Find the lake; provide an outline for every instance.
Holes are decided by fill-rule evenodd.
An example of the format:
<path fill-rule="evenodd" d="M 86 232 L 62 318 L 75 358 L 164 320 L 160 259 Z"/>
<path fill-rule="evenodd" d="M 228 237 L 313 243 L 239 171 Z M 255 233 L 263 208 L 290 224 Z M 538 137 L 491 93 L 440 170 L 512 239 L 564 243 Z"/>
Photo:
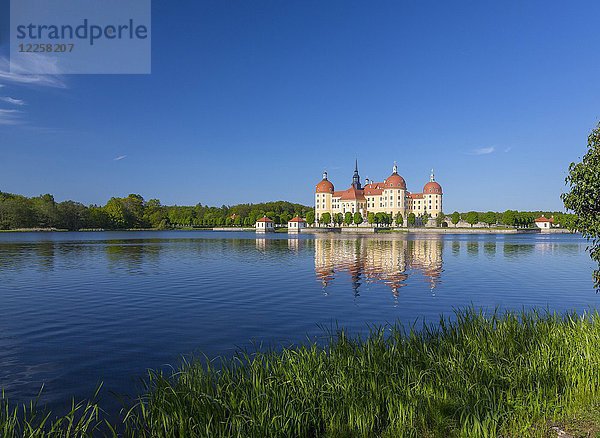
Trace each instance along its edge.
<path fill-rule="evenodd" d="M 576 235 L 424 235 L 384 234 L 365 237 L 270 234 L 259 238 L 252 232 L 169 231 L 157 232 L 45 233 L 0 233 L 0 387 L 12 401 L 22 402 L 34 398 L 44 384 L 42 402 L 60 410 L 72 398 L 90 398 L 99 382 L 104 382 L 103 403 L 114 414 L 120 405 L 111 393 L 135 395 L 147 370 L 177 365 L 182 355 L 201 352 L 210 357 L 231 355 L 238 348 L 278 347 L 322 336 L 327 328 L 344 327 L 353 333 L 365 333 L 369 326 L 400 321 L 407 324 L 437 321 L 440 314 L 451 316 L 453 309 L 470 305 L 487 309 L 518 309 L 536 307 L 556 311 L 583 310 L 600 307 L 600 296 L 595 293 L 591 276 L 594 265 L 585 251 L 587 241 Z"/>

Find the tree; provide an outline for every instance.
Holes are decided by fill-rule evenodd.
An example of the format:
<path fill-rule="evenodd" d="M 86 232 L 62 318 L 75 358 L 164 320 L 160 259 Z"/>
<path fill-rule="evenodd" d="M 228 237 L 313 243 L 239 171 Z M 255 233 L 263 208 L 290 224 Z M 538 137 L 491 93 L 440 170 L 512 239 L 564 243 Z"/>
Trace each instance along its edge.
<path fill-rule="evenodd" d="M 407 221 L 410 227 L 411 225 L 413 228 L 416 222 L 416 217 L 414 213 L 410 213 L 408 216 Z"/>
<path fill-rule="evenodd" d="M 327 225 L 329 225 L 331 222 L 331 214 L 328 212 L 326 212 L 322 214 L 320 218 L 320 223 Z"/>
<path fill-rule="evenodd" d="M 373 225 L 375 222 L 375 213 L 371 212 L 369 212 L 367 216 L 367 222 L 371 225 Z"/>
<path fill-rule="evenodd" d="M 171 228 L 172 228 L 172 226 L 168 218 L 169 217 L 166 217 L 163 219 L 157 224 L 156 228 L 160 230 L 165 230 Z"/>
<path fill-rule="evenodd" d="M 427 223 L 430 216 L 429 214 L 425 212 L 420 217 L 422 227 L 423 225 L 424 227 Z"/>
<path fill-rule="evenodd" d="M 37 197 L 31 198 L 31 204 L 35 211 L 36 220 L 36 225 L 43 228 L 55 227 L 59 226 L 59 221 L 56 203 L 53 196 L 49 194 L 45 194 Z"/>
<path fill-rule="evenodd" d="M 496 224 L 497 220 L 497 216 L 495 212 L 489 211 L 482 215 L 481 219 L 484 223 L 488 224 L 488 227 L 492 227 L 491 226 Z"/>
<path fill-rule="evenodd" d="M 569 229 L 580 233 L 591 243 L 588 247 L 592 259 L 600 264 L 600 122 L 588 137 L 587 151 L 580 163 L 571 163 L 569 167 L 569 173 L 565 180 L 571 191 L 560 195 L 566 208 L 575 213 L 574 221 L 568 223 Z M 593 272 L 596 287 L 600 287 L 600 268 Z"/>
<path fill-rule="evenodd" d="M 530 212 L 521 212 L 517 214 L 519 224 L 524 227 L 529 227 L 533 225 L 535 218 L 535 216 Z"/>
<path fill-rule="evenodd" d="M 313 210 L 311 210 L 307 212 L 306 216 L 306 220 L 308 224 L 314 224 L 315 220 L 315 214 Z"/>
<path fill-rule="evenodd" d="M 290 219 L 292 219 L 292 217 L 289 213 L 285 212 L 280 215 L 280 219 L 282 224 L 287 224 Z"/>
<path fill-rule="evenodd" d="M 171 224 L 175 224 L 181 226 L 191 226 L 194 222 L 196 213 L 194 208 L 190 207 L 180 206 L 173 206 L 166 209 L 168 218 Z M 219 214 L 220 224 L 230 225 L 232 222 L 230 217 L 226 215 Z"/>
<path fill-rule="evenodd" d="M 170 227 L 170 222 L 168 216 L 167 207 L 162 206 L 160 200 L 156 199 L 151 199 L 146 202 L 146 205 L 144 211 L 144 222 L 148 224 L 152 228 L 164 229 Z"/>
<path fill-rule="evenodd" d="M 145 227 L 149 224 L 145 224 L 143 219 L 145 206 L 145 202 L 143 197 L 138 194 L 130 194 L 125 198 L 120 199 L 121 204 L 122 204 L 125 211 L 125 216 L 128 223 L 127 224 L 128 228 L 134 228 Z"/>
<path fill-rule="evenodd" d="M 224 224 L 239 226 L 243 224 L 251 225 L 267 211 L 275 223 L 284 222 L 296 215 L 304 216 L 311 211 L 308 207 L 283 201 L 270 202 L 259 204 L 241 204 L 234 206 L 209 207 L 199 203 L 194 206 L 163 206 L 157 198 L 146 201 L 139 194 L 131 194 L 124 198 L 112 197 L 103 208 L 92 204 L 88 207 L 73 201 L 55 202 L 54 197 L 50 194 L 29 198 L 23 196 L 0 192 L 0 229 L 29 228 L 37 227 L 44 228 L 65 228 L 69 229 L 90 228 L 115 229 L 126 228 L 162 228 L 174 226 L 212 226 Z"/>
<path fill-rule="evenodd" d="M 360 212 L 356 212 L 354 215 L 353 220 L 354 224 L 358 226 L 359 225 L 362 223 L 363 223 L 363 218 Z"/>
<path fill-rule="evenodd" d="M 83 204 L 71 201 L 65 201 L 56 205 L 57 209 L 58 227 L 72 231 L 76 231 L 86 226 L 88 222 L 88 209 Z"/>
<path fill-rule="evenodd" d="M 274 224 L 280 224 L 280 216 L 276 213 L 272 211 L 268 211 L 266 214 L 267 217 L 273 220 Z"/>
<path fill-rule="evenodd" d="M 93 205 L 89 207 L 89 211 L 88 222 L 87 227 L 95 229 L 102 229 L 111 228 L 111 223 L 110 218 L 104 208 Z"/>
<path fill-rule="evenodd" d="M 344 220 L 344 217 L 342 213 L 337 213 L 333 216 L 335 217 L 334 222 L 341 226 Z"/>
<path fill-rule="evenodd" d="M 509 226 L 515 226 L 516 224 L 516 213 L 518 212 L 511 210 L 506 210 L 502 215 L 502 223 Z"/>
<path fill-rule="evenodd" d="M 395 218 L 396 226 L 402 226 L 404 222 L 404 220 L 403 215 L 399 212 L 398 211 Z"/>
<path fill-rule="evenodd" d="M 465 218 L 466 222 L 470 224 L 472 226 L 471 227 L 475 224 L 479 222 L 479 217 L 478 213 L 474 211 L 471 211 L 467 213 Z"/>
<path fill-rule="evenodd" d="M 445 216 L 443 212 L 439 212 L 437 216 L 436 217 L 436 223 L 437 227 L 441 227 L 443 223 L 445 220 Z"/>
<path fill-rule="evenodd" d="M 110 221 L 110 228 L 126 228 L 131 226 L 127 213 L 120 199 L 112 197 L 107 203 L 104 209 L 108 216 Z"/>
<path fill-rule="evenodd" d="M 386 220 L 385 213 L 381 212 L 379 212 L 375 214 L 375 221 L 377 225 L 382 224 L 384 224 Z"/>
<path fill-rule="evenodd" d="M 9 196 L 0 203 L 0 229 L 30 228 L 36 225 L 36 213 L 29 199 L 21 196 Z"/>
<path fill-rule="evenodd" d="M 344 218 L 344 224 L 346 225 L 350 225 L 353 221 L 353 216 L 351 212 L 346 212 Z"/>
<path fill-rule="evenodd" d="M 451 217 L 451 221 L 455 226 L 456 227 L 458 223 L 459 223 L 461 218 L 459 213 L 456 211 L 452 213 Z"/>
<path fill-rule="evenodd" d="M 573 227 L 575 219 L 576 219 L 576 215 L 572 214 L 556 213 L 555 215 L 554 213 L 554 218 L 555 224 L 557 224 L 561 227 L 570 229 Z"/>

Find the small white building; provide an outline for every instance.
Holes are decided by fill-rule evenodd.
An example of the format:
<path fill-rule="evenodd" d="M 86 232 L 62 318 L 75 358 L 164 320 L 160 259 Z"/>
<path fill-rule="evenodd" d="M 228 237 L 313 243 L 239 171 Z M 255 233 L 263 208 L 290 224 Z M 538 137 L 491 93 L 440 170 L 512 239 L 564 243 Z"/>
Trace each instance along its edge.
<path fill-rule="evenodd" d="M 554 225 L 554 219 L 553 217 L 549 218 L 547 218 L 543 215 L 540 217 L 535 219 L 535 223 L 537 227 L 543 230 L 552 228 Z"/>
<path fill-rule="evenodd" d="M 269 218 L 265 216 L 262 217 L 264 218 L 261 218 L 256 221 L 255 228 L 257 233 L 275 232 L 274 231 L 274 225 L 273 221 Z"/>
<path fill-rule="evenodd" d="M 306 221 L 302 218 L 298 216 L 297 216 L 292 219 L 288 221 L 288 233 L 299 233 L 301 229 L 306 227 Z"/>

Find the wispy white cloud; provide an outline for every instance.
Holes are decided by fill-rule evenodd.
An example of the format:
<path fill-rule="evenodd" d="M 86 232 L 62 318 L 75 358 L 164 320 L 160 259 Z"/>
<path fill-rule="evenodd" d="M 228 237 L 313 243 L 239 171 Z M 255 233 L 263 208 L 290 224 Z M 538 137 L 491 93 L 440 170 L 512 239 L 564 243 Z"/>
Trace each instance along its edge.
<path fill-rule="evenodd" d="M 0 57 L 0 82 L 11 83 L 18 85 L 29 85 L 51 87 L 62 88 L 66 88 L 66 84 L 55 61 L 49 57 L 39 56 L 34 56 L 25 62 L 11 62 L 5 57 Z M 38 72 L 44 72 L 44 74 L 36 73 Z M 31 74 L 31 72 L 36 72 L 35 74 Z"/>
<path fill-rule="evenodd" d="M 486 147 L 482 148 L 478 148 L 471 150 L 470 154 L 473 155 L 484 155 L 493 153 L 495 150 L 495 148 L 493 147 Z"/>
<path fill-rule="evenodd" d="M 66 84 L 57 66 L 56 61 L 44 56 L 33 56 L 22 62 L 12 63 L 5 57 L 0 57 L 0 88 L 4 88 L 6 84 L 13 86 L 10 88 L 27 86 L 30 87 L 43 87 L 66 88 Z M 24 112 L 12 109 L 0 109 L 0 125 L 22 125 L 27 126 Z M 17 98 L 5 96 L 1 96 L 0 101 L 10 105 L 25 106 L 25 101 Z"/>
<path fill-rule="evenodd" d="M 0 96 L 0 101 L 2 101 L 11 104 L 20 106 L 25 105 L 25 101 L 23 100 L 10 97 L 4 97 Z"/>
<path fill-rule="evenodd" d="M 24 123 L 21 117 L 22 112 L 17 110 L 0 109 L 0 125 L 16 125 Z"/>
<path fill-rule="evenodd" d="M 122 156 L 118 156 L 113 159 L 113 161 L 120 161 L 126 158 L 128 156 L 126 155 L 120 155 Z"/>

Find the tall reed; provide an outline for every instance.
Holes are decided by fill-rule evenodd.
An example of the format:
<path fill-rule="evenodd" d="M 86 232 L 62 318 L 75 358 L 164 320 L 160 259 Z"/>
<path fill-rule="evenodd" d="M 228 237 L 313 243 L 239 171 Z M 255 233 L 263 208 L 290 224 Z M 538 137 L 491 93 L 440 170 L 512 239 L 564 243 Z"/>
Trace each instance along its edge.
<path fill-rule="evenodd" d="M 102 417 L 102 412 L 95 402 L 75 404 L 68 415 L 58 418 L 40 413 L 35 405 L 11 409 L 4 399 L 0 403 L 0 436 L 59 437 L 109 435 L 152 437 L 404 437 L 502 437 L 546 436 L 554 423 L 569 423 L 585 417 L 588 430 L 600 434 L 600 316 L 596 310 L 580 315 L 575 314 L 559 315 L 534 311 L 485 314 L 472 308 L 456 312 L 454 318 L 441 318 L 438 324 L 406 329 L 399 325 L 374 328 L 366 338 L 351 337 L 344 330 L 335 332 L 324 347 L 311 343 L 277 351 L 242 353 L 216 364 L 205 360 L 187 361 L 174 373 L 150 372 L 146 389 L 136 404 L 124 410 L 121 418 L 108 424 Z"/>
<path fill-rule="evenodd" d="M 599 413 L 600 399 L 600 317 L 598 313 L 558 315 L 534 311 L 486 315 L 473 309 L 457 311 L 454 320 L 441 318 L 438 324 L 407 330 L 398 325 L 373 329 L 366 339 L 351 338 L 343 331 L 337 332 L 324 349 L 313 344 L 264 353 L 242 353 L 217 368 L 197 361 L 185 363 L 174 376 L 151 372 L 146 395 L 129 412 L 125 420 L 128 432 L 143 436 L 238 436 L 243 437 L 332 436 L 415 436 L 544 436 L 550 423 L 586 411 Z"/>

